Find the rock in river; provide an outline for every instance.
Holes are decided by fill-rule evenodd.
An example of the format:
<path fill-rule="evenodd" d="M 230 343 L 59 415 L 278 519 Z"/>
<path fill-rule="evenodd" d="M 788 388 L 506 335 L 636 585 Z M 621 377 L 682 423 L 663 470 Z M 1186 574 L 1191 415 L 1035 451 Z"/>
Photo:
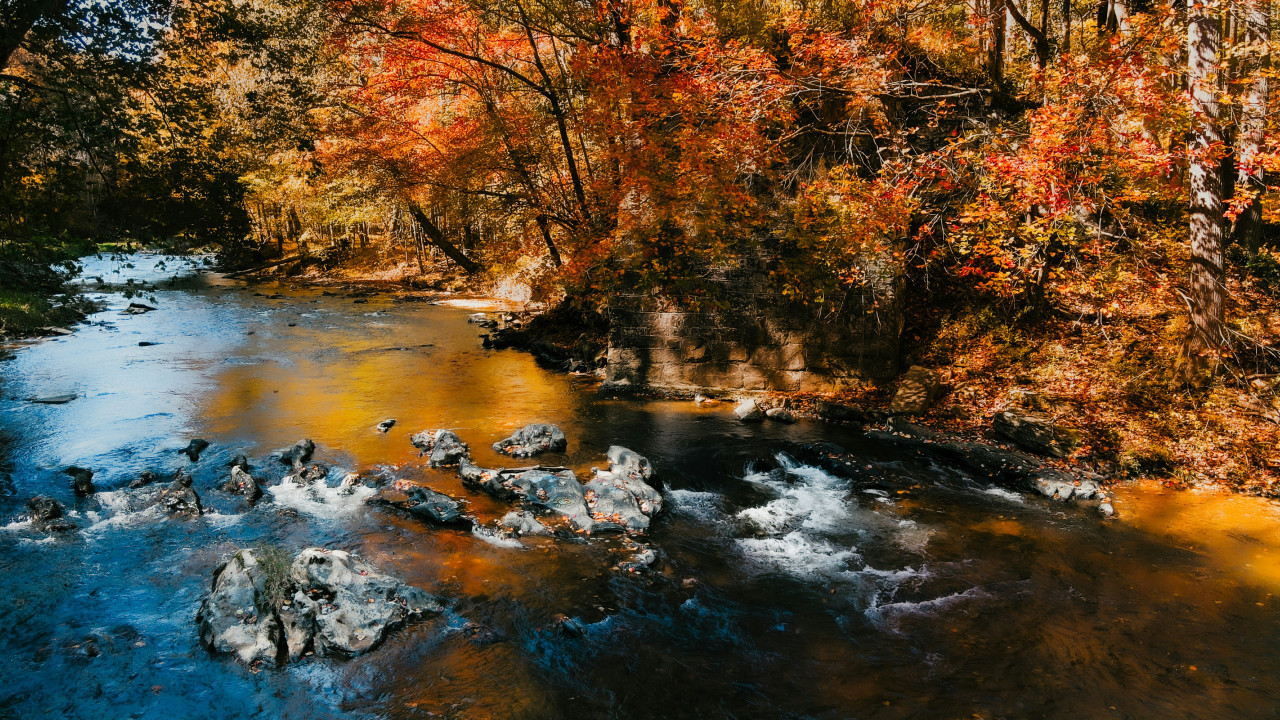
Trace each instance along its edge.
<path fill-rule="evenodd" d="M 646 482 L 652 475 L 652 468 L 647 459 L 628 449 L 614 445 L 607 453 L 611 464 L 608 470 L 593 469 L 594 477 L 585 487 L 587 501 L 592 513 L 593 520 L 598 523 L 613 523 L 633 532 L 646 532 L 649 526 L 650 519 L 662 510 L 663 500 L 661 493 Z"/>
<path fill-rule="evenodd" d="M 414 516 L 435 524 L 468 527 L 474 525 L 474 518 L 466 513 L 463 502 L 449 496 L 426 487 L 412 486 L 405 491 L 407 499 L 403 501 L 389 500 L 381 497 L 373 498 L 369 502 L 403 509 Z"/>
<path fill-rule="evenodd" d="M 429 467 L 443 467 L 457 465 L 469 456 L 469 447 L 452 431 L 445 429 L 430 431 L 424 431 L 416 434 L 411 437 L 412 444 L 420 449 L 423 455 L 429 455 L 428 463 Z"/>
<path fill-rule="evenodd" d="M 736 417 L 743 422 L 760 422 L 764 420 L 765 416 L 764 412 L 759 405 L 754 399 L 746 399 L 737 406 L 734 411 Z"/>
<path fill-rule="evenodd" d="M 493 444 L 493 451 L 515 457 L 529 457 L 544 452 L 564 452 L 567 448 L 567 439 L 562 430 L 553 424 L 536 423 L 527 425 L 517 430 L 509 437 Z"/>
<path fill-rule="evenodd" d="M 57 532 L 76 529 L 76 525 L 65 518 L 62 506 L 54 499 L 38 494 L 27 502 L 27 507 L 30 519 L 33 525 L 41 530 Z"/>
<path fill-rule="evenodd" d="M 70 466 L 62 472 L 72 478 L 72 486 L 73 490 L 77 496 L 86 496 L 95 493 L 96 489 L 92 481 L 94 474 L 92 470 L 75 466 Z"/>
<path fill-rule="evenodd" d="M 226 492 L 245 496 L 251 501 L 257 500 L 263 494 L 260 486 L 256 479 L 242 465 L 232 465 L 230 472 L 230 477 L 222 489 Z"/>
<path fill-rule="evenodd" d="M 586 503 L 585 490 L 569 468 L 540 466 L 512 469 L 484 469 L 464 460 L 459 467 L 463 485 L 481 490 L 504 500 L 521 500 L 526 506 L 543 512 L 579 531 L 590 531 L 594 523 Z"/>
<path fill-rule="evenodd" d="M 200 454 L 209 446 L 209 442 L 199 438 L 191 440 L 188 445 L 180 451 L 188 456 L 192 462 L 198 462 L 200 458 Z"/>
<path fill-rule="evenodd" d="M 197 616 L 201 640 L 211 651 L 229 653 L 245 664 L 279 665 L 300 659 L 308 651 L 320 656 L 359 654 L 371 650 L 407 620 L 440 613 L 444 609 L 438 598 L 382 573 L 344 551 L 308 547 L 289 564 L 276 554 L 241 550 L 215 570 L 212 592 L 202 603 Z"/>
<path fill-rule="evenodd" d="M 176 474 L 174 480 L 162 490 L 159 496 L 159 502 L 166 512 L 172 515 L 195 517 L 202 514 L 202 508 L 200 498 L 192 486 L 192 477 L 183 470 L 179 469 Z"/>
<path fill-rule="evenodd" d="M 294 444 L 290 449 L 283 453 L 280 459 L 282 463 L 298 468 L 311 459 L 316 447 L 314 442 L 309 439 L 303 439 Z"/>

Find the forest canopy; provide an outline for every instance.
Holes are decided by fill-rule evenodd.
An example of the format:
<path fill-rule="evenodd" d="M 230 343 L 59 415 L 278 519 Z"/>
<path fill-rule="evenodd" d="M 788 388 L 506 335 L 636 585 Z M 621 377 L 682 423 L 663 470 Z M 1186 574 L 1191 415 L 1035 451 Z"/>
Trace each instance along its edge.
<path fill-rule="evenodd" d="M 706 269 L 744 257 L 766 257 L 784 294 L 831 322 L 864 306 L 874 275 L 895 274 L 936 297 L 967 297 L 1020 314 L 1105 318 L 1135 294 L 1154 293 L 1187 309 L 1179 356 L 1185 377 L 1214 373 L 1224 358 L 1253 372 L 1275 359 L 1229 312 L 1229 270 L 1264 292 L 1280 279 L 1280 261 L 1272 242 L 1277 154 L 1271 109 L 1271 11 L 1263 1 L 1148 4 L 1031 0 L 800 2 L 735 0 L 120 0 L 108 3 L 4 0 L 0 8 L 0 242 L 31 252 L 72 239 L 132 239 L 216 248 L 233 263 L 299 255 L 332 264 L 361 254 L 424 266 L 443 261 L 470 275 L 519 275 L 541 297 L 606 297 L 620 285 L 697 297 Z"/>

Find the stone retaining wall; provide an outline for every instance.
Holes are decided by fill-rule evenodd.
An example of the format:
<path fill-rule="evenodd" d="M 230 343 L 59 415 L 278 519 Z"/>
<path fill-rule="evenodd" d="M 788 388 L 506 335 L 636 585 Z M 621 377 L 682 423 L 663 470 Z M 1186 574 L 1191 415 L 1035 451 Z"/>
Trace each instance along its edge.
<path fill-rule="evenodd" d="M 620 295 L 611 300 L 607 383 L 684 390 L 833 392 L 856 387 L 867 379 L 888 377 L 895 374 L 902 321 L 899 280 L 896 275 L 881 275 L 839 319 L 828 323 L 814 319 L 812 310 L 791 302 L 770 282 L 765 261 L 745 261 L 737 266 L 720 270 L 713 279 L 713 300 L 644 294 Z"/>

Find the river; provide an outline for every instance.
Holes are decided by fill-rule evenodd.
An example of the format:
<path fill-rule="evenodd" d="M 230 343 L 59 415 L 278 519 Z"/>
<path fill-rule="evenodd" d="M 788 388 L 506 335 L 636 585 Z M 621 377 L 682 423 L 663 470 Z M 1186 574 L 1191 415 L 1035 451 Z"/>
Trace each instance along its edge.
<path fill-rule="evenodd" d="M 817 423 L 742 425 L 728 405 L 608 398 L 587 380 L 545 371 L 523 352 L 484 350 L 465 309 L 405 301 L 392 292 L 360 297 L 278 285 L 244 285 L 171 258 L 87 259 L 85 286 L 105 307 L 71 335 L 24 344 L 0 368 L 0 475 L 12 478 L 0 492 L 0 717 L 106 718 L 1260 718 L 1280 715 L 1280 623 L 1273 593 L 1280 592 L 1280 507 L 1261 499 L 1123 486 L 1117 490 L 1118 520 L 1008 493 L 962 473 L 876 445 L 843 428 Z M 463 530 L 437 529 L 329 488 L 314 496 L 277 484 L 253 507 L 218 490 L 232 456 L 243 452 L 264 475 L 284 472 L 271 454 L 309 437 L 335 473 L 380 471 L 465 499 L 481 521 L 497 518 L 510 508 L 462 487 L 454 471 L 425 469 L 408 434 L 439 426 L 457 431 L 482 467 L 503 464 L 489 444 L 532 421 L 556 422 L 570 438 L 568 454 L 545 459 L 585 472 L 615 443 L 649 456 L 663 484 L 666 507 L 647 537 L 660 559 L 648 573 L 618 572 L 619 541 L 528 538 L 497 544 Z M 347 660 L 313 658 L 280 670 L 253 671 L 200 646 L 193 619 L 218 561 L 237 548 L 266 544 L 295 550 L 314 545 L 351 550 L 383 570 L 454 601 L 453 615 L 409 625 L 370 654 Z M 169 478 L 179 467 L 191 468 L 207 514 L 183 521 L 137 505 L 128 484 L 147 469 Z M 862 487 L 780 456 L 796 442 L 833 441 L 857 453 L 880 482 Z M 50 537 L 23 520 L 26 500 L 41 492 L 67 505 L 78 532 Z M 117 287 L 127 278 L 160 285 L 140 299 L 159 308 L 142 315 L 121 314 L 130 301 Z M 71 464 L 94 469 L 98 495 L 77 501 L 62 470 Z M 788 478 L 752 472 L 754 458 L 780 458 Z M 177 451 L 197 436 L 213 443 L 196 464 Z M 562 614 L 583 623 L 576 636 L 549 630 Z M 76 394 L 64 405 L 34 404 L 27 397 Z M 489 629 L 480 642 L 458 619 Z M 398 421 L 386 435 L 372 429 L 387 417 Z"/>

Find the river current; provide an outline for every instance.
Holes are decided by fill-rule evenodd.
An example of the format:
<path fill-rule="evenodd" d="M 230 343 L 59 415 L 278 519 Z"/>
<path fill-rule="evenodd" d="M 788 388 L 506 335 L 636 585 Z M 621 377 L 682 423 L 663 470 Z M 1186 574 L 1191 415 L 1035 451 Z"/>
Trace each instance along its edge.
<path fill-rule="evenodd" d="M 881 447 L 844 428 L 815 423 L 742 425 L 730 405 L 612 398 L 589 380 L 542 370 L 528 354 L 483 349 L 467 309 L 410 301 L 391 292 L 363 296 L 282 285 L 244 285 L 177 258 L 87 259 L 84 285 L 105 307 L 71 335 L 22 344 L 0 370 L 0 618 L 0 717 L 38 718 L 1280 718 L 1280 508 L 1260 499 L 1131 488 L 1117 490 L 1117 519 L 1006 492 L 965 473 Z M 539 461 L 572 466 L 582 478 L 617 443 L 651 458 L 667 504 L 647 537 L 660 559 L 647 573 L 619 571 L 620 540 L 500 539 L 430 525 L 363 502 L 374 491 L 304 490 L 275 483 L 285 469 L 271 457 L 301 438 L 313 438 L 333 480 L 350 471 L 409 480 L 466 500 L 479 520 L 492 521 L 511 508 L 463 488 L 454 470 L 427 470 L 408 436 L 425 429 L 454 429 L 482 467 L 504 464 L 488 445 L 528 422 L 555 422 L 569 436 L 569 451 Z M 374 652 L 352 659 L 312 658 L 283 669 L 254 671 L 201 647 L 193 620 L 218 562 L 237 548 L 265 545 L 296 551 L 314 545 L 351 550 L 386 572 L 453 601 L 450 615 L 401 628 Z M 148 469 L 168 479 L 179 467 L 191 470 L 207 513 L 196 519 L 168 518 L 127 485 Z M 858 455 L 876 482 L 858 485 L 791 459 L 796 443 L 836 442 Z M 218 491 L 232 457 L 242 452 L 271 483 L 256 506 Z M 25 521 L 25 501 L 39 493 L 63 502 L 79 531 L 49 536 Z M 98 494 L 77 500 L 63 468 L 93 468 Z M 195 464 L 177 451 L 198 436 L 212 443 Z M 151 287 L 139 299 L 119 291 L 128 278 Z M 37 404 L 28 398 L 75 394 L 66 404 Z M 153 313 L 122 314 L 130 301 L 155 305 Z M 576 619 L 577 633 L 556 632 L 564 617 Z M 373 428 L 388 417 L 398 421 L 386 435 Z"/>

